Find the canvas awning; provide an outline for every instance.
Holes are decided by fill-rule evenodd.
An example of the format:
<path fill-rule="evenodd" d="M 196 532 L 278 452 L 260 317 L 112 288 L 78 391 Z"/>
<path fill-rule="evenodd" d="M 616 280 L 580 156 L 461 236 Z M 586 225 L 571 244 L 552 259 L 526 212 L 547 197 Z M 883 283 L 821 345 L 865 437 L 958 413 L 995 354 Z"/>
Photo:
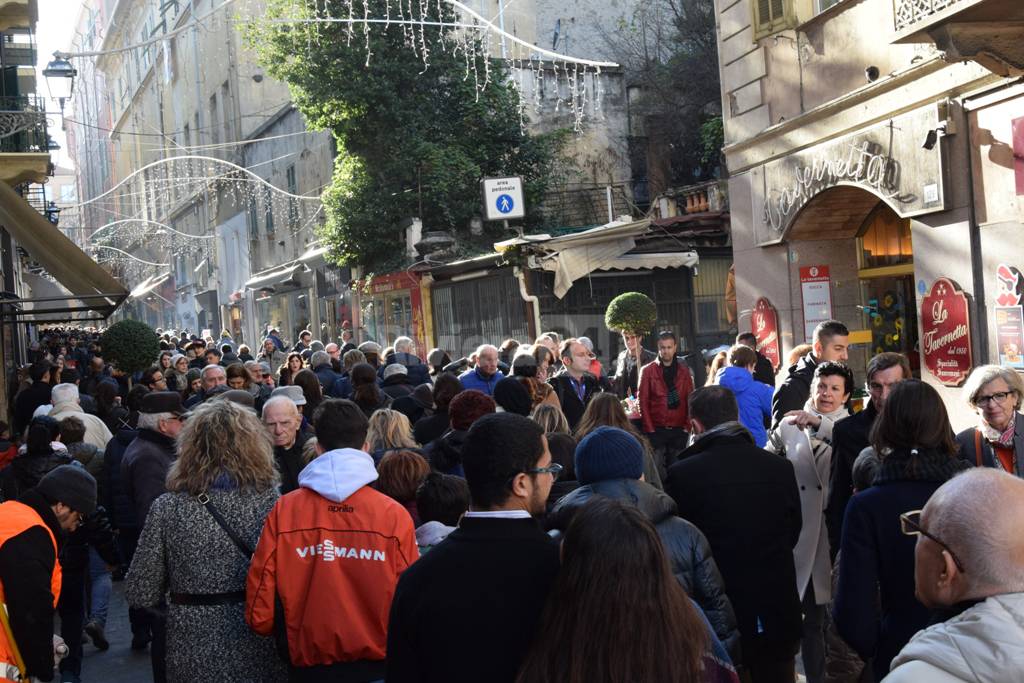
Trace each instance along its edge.
<path fill-rule="evenodd" d="M 132 299 L 138 299 L 144 297 L 171 277 L 171 273 L 167 272 L 162 274 L 152 276 L 146 279 L 134 288 L 128 296 Z"/>
<path fill-rule="evenodd" d="M 294 264 L 281 267 L 279 267 L 258 273 L 248 280 L 245 284 L 245 288 L 252 290 L 261 290 L 266 289 L 271 292 L 279 285 L 290 280 L 294 280 L 295 271 L 300 268 L 300 264 Z"/>
<path fill-rule="evenodd" d="M 692 267 L 698 264 L 699 257 L 696 251 L 688 251 L 684 252 L 642 253 L 632 253 L 624 254 L 614 259 L 610 265 L 605 266 L 602 270 L 643 270 L 665 268 Z"/>
<path fill-rule="evenodd" d="M 5 316 L 27 321 L 56 320 L 54 314 L 94 313 L 94 317 L 106 319 L 128 296 L 128 290 L 63 233 L 30 205 L 8 184 L 0 182 L 0 223 L 9 233 L 16 243 L 25 249 L 34 260 L 68 291 L 68 295 L 48 296 L 22 300 L 8 297 L 6 302 L 16 304 L 32 304 L 31 308 L 22 306 L 12 307 L 5 311 Z"/>

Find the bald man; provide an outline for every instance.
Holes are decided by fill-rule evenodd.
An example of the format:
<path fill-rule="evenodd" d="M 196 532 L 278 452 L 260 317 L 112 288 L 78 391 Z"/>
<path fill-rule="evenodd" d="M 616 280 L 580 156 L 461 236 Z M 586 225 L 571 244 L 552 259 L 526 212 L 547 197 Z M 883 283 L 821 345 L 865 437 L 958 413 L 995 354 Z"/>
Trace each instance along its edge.
<path fill-rule="evenodd" d="M 281 491 L 282 495 L 298 488 L 298 476 L 306 464 L 303 452 L 304 445 L 313 435 L 311 431 L 302 430 L 302 418 L 295 403 L 287 396 L 276 396 L 267 400 L 263 406 L 262 415 L 263 424 L 273 442 L 275 460 L 281 475 Z"/>
<path fill-rule="evenodd" d="M 475 351 L 476 363 L 475 367 L 460 374 L 459 379 L 466 390 L 472 389 L 481 391 L 489 396 L 493 394 L 494 388 L 499 381 L 504 378 L 504 374 L 498 369 L 498 349 L 492 345 L 484 344 Z"/>
<path fill-rule="evenodd" d="M 921 514 L 909 513 L 900 516 L 904 533 L 917 536 L 915 555 L 915 587 L 918 600 L 928 608 L 960 613 L 917 633 L 893 661 L 885 683 L 951 683 L 964 682 L 1007 683 L 1024 681 L 1024 534 L 1024 481 L 999 469 L 976 468 L 954 477 L 932 495 Z"/>

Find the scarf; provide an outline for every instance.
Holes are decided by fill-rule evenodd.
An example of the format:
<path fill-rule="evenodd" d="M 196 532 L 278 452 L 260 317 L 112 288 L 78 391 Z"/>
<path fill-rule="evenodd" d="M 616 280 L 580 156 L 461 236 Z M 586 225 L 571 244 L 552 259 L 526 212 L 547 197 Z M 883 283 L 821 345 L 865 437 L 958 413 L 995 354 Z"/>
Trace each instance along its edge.
<path fill-rule="evenodd" d="M 1006 448 L 1012 447 L 1013 439 L 1015 432 L 1016 415 L 1011 420 L 1006 430 L 1001 432 L 987 423 L 983 417 L 979 417 L 978 430 L 985 439 L 995 446 L 1000 446 Z"/>
<path fill-rule="evenodd" d="M 915 449 L 908 451 L 890 451 L 882 455 L 880 465 L 872 485 L 888 483 L 898 481 L 919 481 L 943 483 L 962 470 L 969 469 L 972 465 L 961 459 L 944 453 Z"/>
<path fill-rule="evenodd" d="M 676 386 L 677 360 L 673 357 L 673 362 L 666 366 L 658 360 L 662 370 L 663 377 L 667 390 L 667 407 L 671 410 L 678 408 L 681 402 Z"/>
<path fill-rule="evenodd" d="M 809 398 L 804 406 L 803 410 L 824 419 L 830 420 L 833 424 L 844 418 L 849 416 L 849 411 L 843 404 L 837 409 L 827 413 L 819 411 L 815 408 L 813 398 Z M 816 436 L 816 433 L 809 435 L 812 441 L 819 441 L 823 440 Z"/>

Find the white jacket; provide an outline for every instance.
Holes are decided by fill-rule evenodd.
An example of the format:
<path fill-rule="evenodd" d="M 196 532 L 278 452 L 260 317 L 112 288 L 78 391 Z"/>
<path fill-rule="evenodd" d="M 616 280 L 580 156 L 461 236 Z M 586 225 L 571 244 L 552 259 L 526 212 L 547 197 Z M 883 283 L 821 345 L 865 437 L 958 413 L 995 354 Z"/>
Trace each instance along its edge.
<path fill-rule="evenodd" d="M 73 416 L 82 420 L 86 430 L 84 441 L 94 445 L 99 449 L 104 450 L 112 435 L 106 425 L 99 417 L 85 413 L 77 402 L 61 402 L 54 404 L 49 416 L 59 421 L 66 417 Z"/>
<path fill-rule="evenodd" d="M 884 679 L 884 683 L 1019 683 L 1024 680 L 1024 593 L 1010 593 L 991 597 L 947 621 L 918 632 L 901 651 L 891 664 L 891 673 Z"/>

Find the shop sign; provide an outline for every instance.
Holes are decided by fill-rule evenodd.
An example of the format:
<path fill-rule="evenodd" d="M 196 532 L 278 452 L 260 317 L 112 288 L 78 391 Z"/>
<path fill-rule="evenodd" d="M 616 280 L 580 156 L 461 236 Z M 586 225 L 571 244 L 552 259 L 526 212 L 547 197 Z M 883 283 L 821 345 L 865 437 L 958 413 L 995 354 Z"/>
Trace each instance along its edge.
<path fill-rule="evenodd" d="M 763 166 L 764 195 L 759 220 L 755 220 L 755 238 L 760 245 L 780 242 L 801 209 L 816 195 L 829 188 L 843 185 L 860 187 L 882 199 L 903 218 L 943 210 L 946 206 L 942 170 L 942 144 L 934 144 L 931 149 L 922 149 L 921 140 L 938 126 L 938 108 L 930 105 L 877 125 L 775 160 Z"/>
<path fill-rule="evenodd" d="M 756 338 L 756 350 L 766 357 L 771 363 L 774 369 L 778 370 L 781 363 L 781 352 L 778 331 L 778 317 L 775 309 L 766 298 L 762 297 L 757 302 L 753 310 L 751 321 L 752 325 L 752 332 Z"/>
<path fill-rule="evenodd" d="M 1024 369 L 1024 309 L 1021 305 L 1024 294 L 1024 277 L 1018 269 L 1007 264 L 999 264 L 996 270 L 997 289 L 995 299 L 997 305 L 994 310 L 999 364 L 1018 369 Z"/>
<path fill-rule="evenodd" d="M 921 319 L 922 327 L 921 350 L 925 366 L 944 386 L 958 386 L 965 380 L 972 368 L 972 354 L 969 323 L 969 307 L 966 295 L 948 278 L 939 278 L 933 284 L 929 292 L 923 297 L 921 307 Z"/>
<path fill-rule="evenodd" d="M 803 314 L 805 329 L 805 340 L 810 343 L 813 339 L 814 328 L 820 323 L 832 319 L 832 304 L 829 266 L 824 265 L 801 267 L 799 271 L 803 306 Z"/>

